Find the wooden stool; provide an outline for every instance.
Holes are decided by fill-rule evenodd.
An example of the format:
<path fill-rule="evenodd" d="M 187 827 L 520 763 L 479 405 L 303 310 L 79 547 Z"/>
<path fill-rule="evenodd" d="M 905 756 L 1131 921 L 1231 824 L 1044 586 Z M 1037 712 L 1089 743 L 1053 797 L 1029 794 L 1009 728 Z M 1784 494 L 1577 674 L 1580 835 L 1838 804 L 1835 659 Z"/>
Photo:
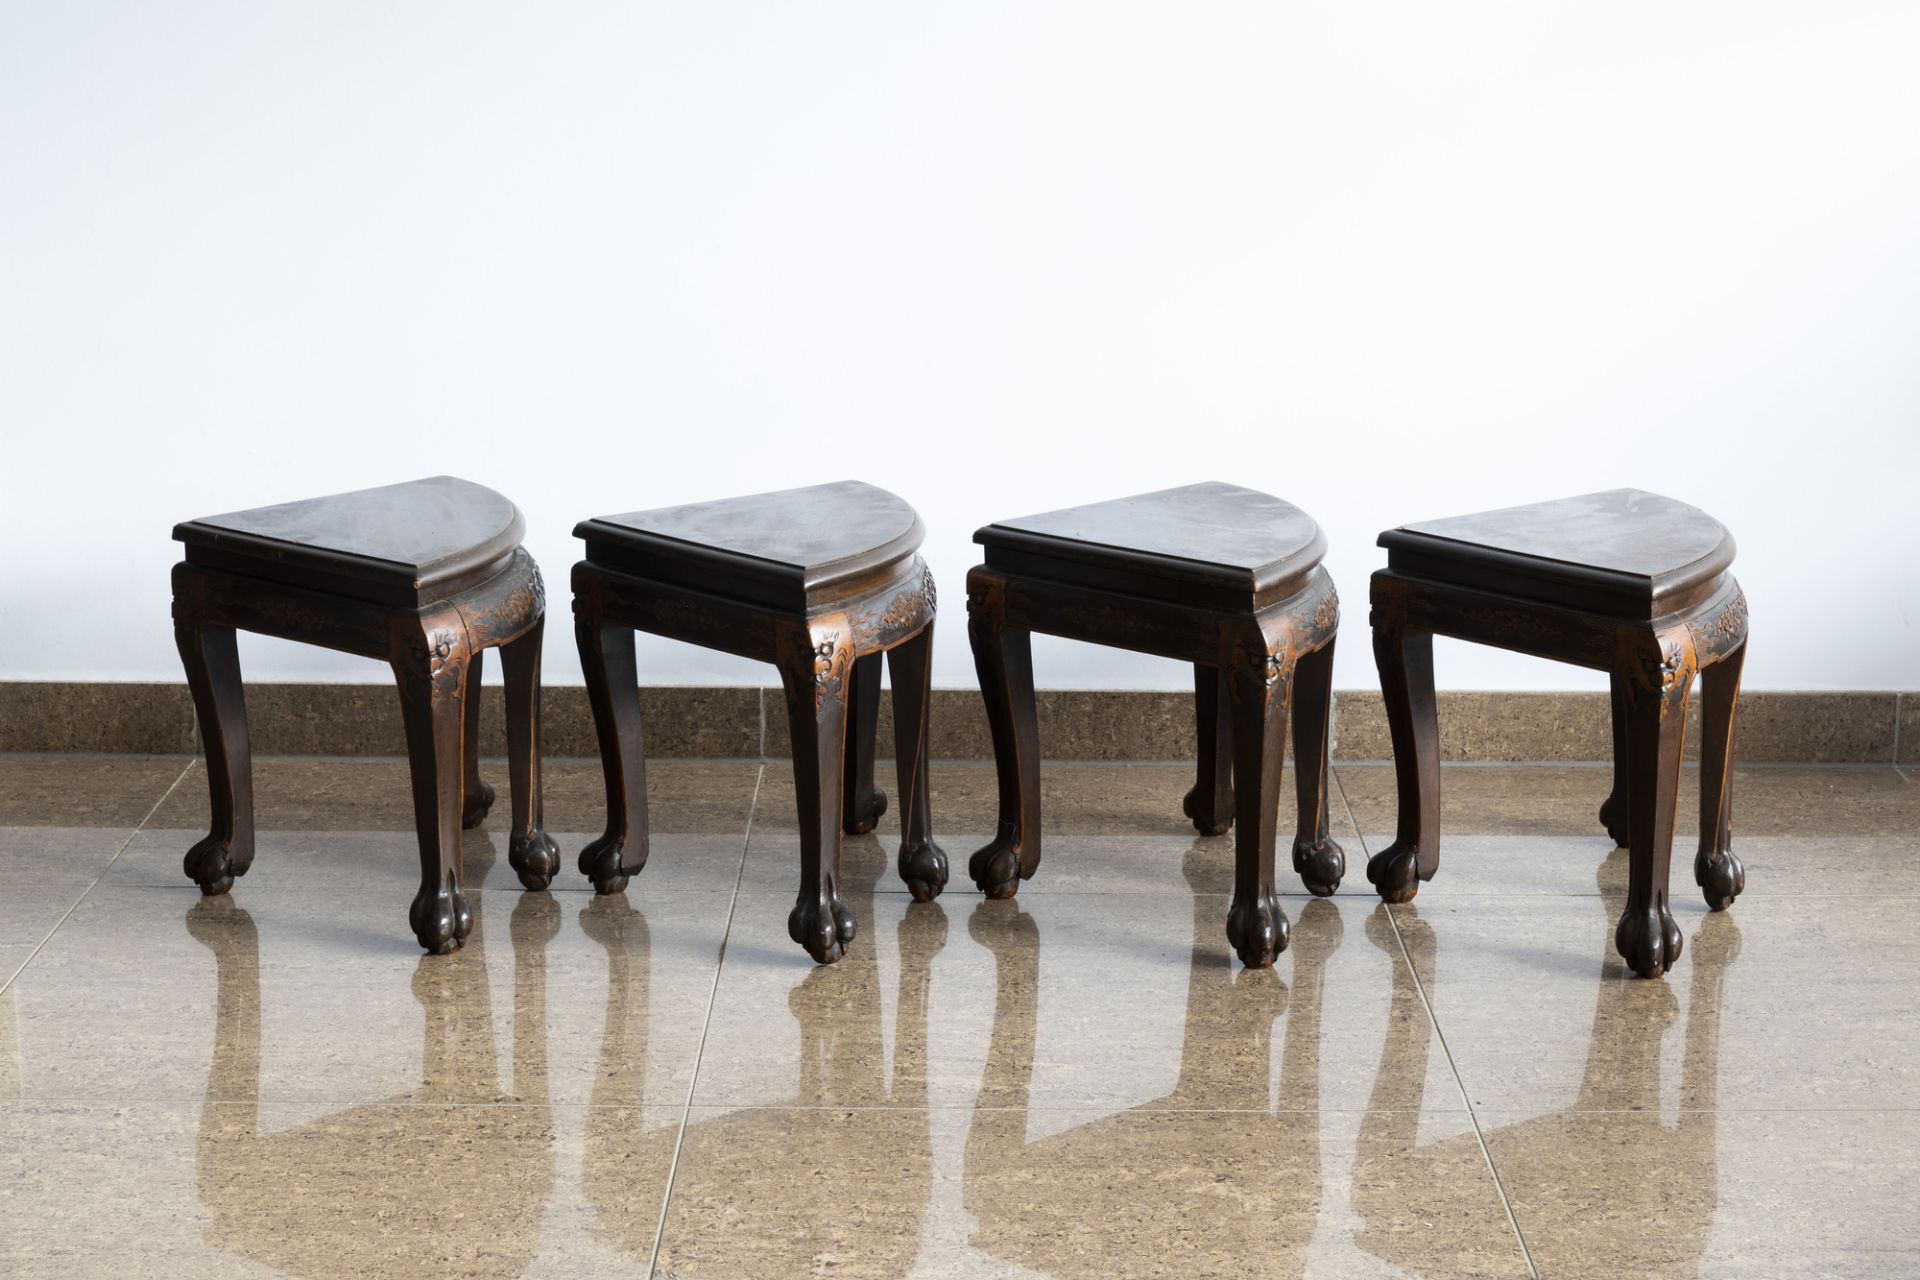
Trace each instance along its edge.
<path fill-rule="evenodd" d="M 1702 675 L 1703 722 L 1701 835 L 1694 873 L 1712 910 L 1726 909 L 1745 885 L 1743 869 L 1731 850 L 1730 793 L 1734 721 L 1748 628 L 1746 600 L 1730 572 L 1735 542 L 1722 525 L 1696 508 L 1651 493 L 1619 490 L 1405 526 L 1381 534 L 1389 565 L 1371 579 L 1373 638 L 1394 748 L 1398 796 L 1398 838 L 1368 862 L 1367 876 L 1387 902 L 1406 903 L 1438 868 L 1439 780 L 1431 637 L 1436 633 L 1607 671 L 1611 678 L 1614 755 L 1614 787 L 1599 816 L 1613 839 L 1630 850 L 1630 892 L 1614 941 L 1621 956 L 1643 978 L 1664 974 L 1681 953 L 1682 937 L 1668 909 L 1668 871 L 1689 690 L 1696 672 Z"/>
<path fill-rule="evenodd" d="M 596 724 L 608 796 L 608 828 L 581 852 L 579 867 L 601 894 L 619 892 L 648 858 L 646 798 L 633 631 L 638 630 L 775 663 L 785 689 L 801 832 L 801 888 L 789 921 L 789 934 L 820 964 L 836 962 L 854 937 L 855 924 L 838 891 L 842 832 L 867 833 L 886 808 L 886 796 L 872 785 L 882 651 L 892 668 L 898 781 L 903 803 L 898 871 L 917 901 L 931 901 L 947 883 L 947 858 L 931 837 L 927 765 L 931 643 L 936 599 L 932 576 L 916 552 L 925 532 L 913 508 L 885 490 L 850 481 L 583 521 L 574 532 L 586 542 L 586 557 L 573 568 L 576 633 Z"/>
<path fill-rule="evenodd" d="M 498 493 L 454 477 L 440 477 L 192 520 L 174 527 L 187 558 L 173 570 L 175 632 L 200 724 L 211 797 L 212 830 L 186 854 L 184 870 L 209 895 L 224 893 L 251 865 L 255 851 L 251 765 L 236 628 L 386 660 L 395 675 L 403 711 L 422 873 L 409 918 L 421 945 L 437 955 L 455 950 L 471 929 L 471 912 L 462 891 L 461 829 L 483 821 L 495 796 L 478 775 L 479 690 L 484 649 L 502 647 L 513 816 L 508 858 L 526 888 L 544 889 L 559 866 L 557 845 L 542 831 L 538 738 L 540 652 L 544 617 L 543 585 L 536 564 L 519 545 L 525 523 L 513 504 Z"/>
<path fill-rule="evenodd" d="M 1185 811 L 1202 835 L 1220 835 L 1237 821 L 1235 881 L 1226 934 L 1247 967 L 1269 966 L 1288 943 L 1289 926 L 1273 884 L 1278 798 L 1289 710 L 1293 710 L 1298 812 L 1292 864 L 1313 894 L 1331 895 L 1345 871 L 1344 853 L 1328 835 L 1327 769 L 1331 671 L 1339 608 L 1333 584 L 1319 564 L 1326 546 L 1316 522 L 1299 508 L 1262 493 L 1222 483 L 1206 483 L 990 524 L 974 534 L 987 556 L 968 578 L 970 637 L 993 735 L 999 780 L 999 833 L 970 860 L 970 876 L 989 898 L 1010 898 L 1041 862 L 1041 827 L 1037 732 L 1030 635 L 1036 631 L 1193 662 L 1199 746 L 1196 784 L 1186 796 Z"/>

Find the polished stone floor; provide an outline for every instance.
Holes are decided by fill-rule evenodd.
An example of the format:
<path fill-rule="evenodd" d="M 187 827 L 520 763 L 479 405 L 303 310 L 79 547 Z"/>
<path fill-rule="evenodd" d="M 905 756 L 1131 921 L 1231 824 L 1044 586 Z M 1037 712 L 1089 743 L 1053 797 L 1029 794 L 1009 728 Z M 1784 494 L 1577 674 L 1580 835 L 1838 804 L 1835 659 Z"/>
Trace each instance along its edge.
<path fill-rule="evenodd" d="M 1351 864 L 1342 893 L 1316 901 L 1283 874 L 1295 940 L 1273 972 L 1240 972 L 1223 939 L 1231 839 L 1197 840 L 1179 812 L 1186 770 L 1156 765 L 1049 765 L 1046 863 L 1014 902 L 985 902 L 965 884 L 964 860 L 993 822 L 992 769 L 948 764 L 935 770 L 935 816 L 957 878 L 937 904 L 913 905 L 891 873 L 892 822 L 847 844 L 847 881 L 860 935 L 846 962 L 816 970 L 784 934 L 798 857 L 790 782 L 780 765 L 664 761 L 652 767 L 654 860 L 623 896 L 594 899 L 570 859 L 599 822 L 597 765 L 551 762 L 545 807 L 570 863 L 555 893 L 523 895 L 504 861 L 505 806 L 466 842 L 476 932 L 457 957 L 421 957 L 405 925 L 415 866 L 402 762 L 260 760 L 260 859 L 230 897 L 202 900 L 178 865 L 205 820 L 204 774 L 187 758 L 0 756 L 0 1276 L 1192 1276 L 1895 1277 L 1920 1273 L 1920 778 L 1892 767 L 1754 767 L 1738 774 L 1735 821 L 1749 888 L 1731 913 L 1710 916 L 1690 885 L 1692 804 L 1682 817 L 1674 890 L 1687 951 L 1666 982 L 1632 980 L 1611 952 L 1626 867 L 1593 818 L 1609 774 L 1583 766 L 1448 767 L 1443 869 L 1409 908 L 1378 906 L 1360 869 L 1393 823 L 1391 770 L 1341 767 L 1334 822 Z"/>

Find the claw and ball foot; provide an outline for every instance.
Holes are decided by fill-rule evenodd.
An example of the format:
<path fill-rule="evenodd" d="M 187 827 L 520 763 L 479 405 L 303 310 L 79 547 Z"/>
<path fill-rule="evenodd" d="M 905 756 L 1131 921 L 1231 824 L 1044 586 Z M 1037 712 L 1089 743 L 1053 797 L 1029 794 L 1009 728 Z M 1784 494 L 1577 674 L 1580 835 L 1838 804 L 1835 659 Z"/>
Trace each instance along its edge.
<path fill-rule="evenodd" d="M 1228 939 L 1242 963 L 1248 968 L 1259 969 L 1271 966 L 1280 952 L 1286 949 L 1290 936 L 1290 926 L 1276 893 L 1270 886 L 1250 899 L 1236 898 L 1230 908 L 1227 927 Z"/>
<path fill-rule="evenodd" d="M 603 835 L 588 844 L 581 852 L 578 861 L 579 872 L 591 881 L 597 894 L 610 895 L 624 891 L 630 875 L 623 867 L 623 843 L 615 836 Z"/>
<path fill-rule="evenodd" d="M 512 837 L 509 844 L 508 860 L 523 886 L 529 890 L 538 891 L 547 889 L 560 867 L 561 857 L 558 844 L 542 830 L 534 829 L 526 835 Z"/>
<path fill-rule="evenodd" d="M 1629 846 L 1629 830 L 1625 799 L 1620 793 L 1614 793 L 1602 804 L 1598 812 L 1599 820 L 1617 847 L 1624 848 Z"/>
<path fill-rule="evenodd" d="M 1296 840 L 1293 847 L 1293 866 L 1310 892 L 1318 897 L 1329 897 L 1335 893 L 1345 873 L 1346 861 L 1343 849 L 1336 841 L 1322 838 L 1314 841 Z"/>
<path fill-rule="evenodd" d="M 1008 839 L 1001 838 L 980 849 L 971 856 L 969 863 L 969 873 L 977 888 L 989 899 L 1009 899 L 1015 896 L 1022 876 L 1019 856 Z"/>
<path fill-rule="evenodd" d="M 410 923 L 421 946 L 431 954 L 444 955 L 457 950 L 472 929 L 471 909 L 450 876 L 437 885 L 423 886 L 413 901 L 409 914 Z"/>
<path fill-rule="evenodd" d="M 872 833 L 879 819 L 888 811 L 888 798 L 885 791 L 874 788 L 863 804 L 848 807 L 843 829 L 847 834 L 858 835 Z"/>
<path fill-rule="evenodd" d="M 841 959 L 856 933 L 855 923 L 850 913 L 836 893 L 829 889 L 813 896 L 803 891 L 789 917 L 789 934 L 793 941 L 802 946 L 818 964 L 832 964 Z"/>
<path fill-rule="evenodd" d="M 1193 823 L 1199 834 L 1206 837 L 1212 837 L 1224 834 L 1232 828 L 1232 820 L 1230 816 L 1219 822 L 1210 822 L 1202 820 L 1199 816 L 1199 790 L 1197 786 L 1189 789 L 1183 798 L 1182 804 L 1183 812 Z"/>
<path fill-rule="evenodd" d="M 470 789 L 465 799 L 462 820 L 462 829 L 473 829 L 485 820 L 496 798 L 495 789 L 489 784 L 481 780 L 476 788 Z"/>
<path fill-rule="evenodd" d="M 1392 904 L 1404 904 L 1412 901 L 1418 892 L 1417 849 L 1397 841 L 1370 859 L 1367 866 L 1367 878 L 1374 885 L 1383 901 Z"/>
<path fill-rule="evenodd" d="M 1696 856 L 1694 870 L 1696 882 L 1701 888 L 1707 905 L 1715 912 L 1729 909 L 1744 887 L 1744 866 L 1730 847 L 1717 851 L 1703 850 Z"/>
<path fill-rule="evenodd" d="M 930 902 L 942 892 L 949 878 L 948 856 L 936 844 L 930 840 L 918 844 L 904 843 L 899 851 L 897 866 L 900 877 L 916 902 Z"/>
<path fill-rule="evenodd" d="M 1641 978 L 1656 978 L 1669 971 L 1681 954 L 1683 943 L 1680 930 L 1663 900 L 1643 907 L 1629 905 L 1616 930 L 1616 948 L 1631 969 Z"/>
<path fill-rule="evenodd" d="M 252 859 L 236 857 L 228 841 L 216 834 L 210 834 L 193 845 L 185 856 L 183 866 L 185 874 L 197 883 L 203 895 L 211 897 L 226 894 L 232 887 L 235 879 L 246 874 Z"/>

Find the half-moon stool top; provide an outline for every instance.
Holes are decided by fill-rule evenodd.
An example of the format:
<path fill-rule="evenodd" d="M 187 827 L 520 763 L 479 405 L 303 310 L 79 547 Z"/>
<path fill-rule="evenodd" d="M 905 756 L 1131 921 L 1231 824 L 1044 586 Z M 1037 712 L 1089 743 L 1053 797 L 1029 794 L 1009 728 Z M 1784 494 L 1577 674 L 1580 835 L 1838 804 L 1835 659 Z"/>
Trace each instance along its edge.
<path fill-rule="evenodd" d="M 187 545 L 188 562 L 283 582 L 307 584 L 348 597 L 381 603 L 416 604 L 443 598 L 505 566 L 519 547 L 526 525 L 514 503 L 495 491 L 455 477 L 441 476 L 201 518 L 176 525 L 173 537 Z"/>
<path fill-rule="evenodd" d="M 1200 604 L 1215 603 L 1230 610 L 1245 607 L 1249 600 L 1271 600 L 1290 593 L 1318 566 L 1326 551 L 1324 536 L 1310 515 L 1284 500 L 1233 484 L 1207 482 L 1061 510 L 997 521 L 976 531 L 975 541 L 986 547 L 988 564 Z"/>
<path fill-rule="evenodd" d="M 861 585 L 863 580 L 910 562 L 925 536 L 916 510 L 899 497 L 865 482 L 844 481 L 795 489 L 594 518 L 578 523 L 574 535 L 586 541 L 588 560 L 659 582 L 681 585 L 733 599 L 763 603 L 771 608 L 806 611 Z"/>
<path fill-rule="evenodd" d="M 557 849 L 541 829 L 537 738 L 539 658 L 545 595 L 537 566 L 520 545 L 525 523 L 514 503 L 490 489 L 454 477 L 442 476 L 205 517 L 176 525 L 173 536 L 187 548 L 173 575 L 175 632 L 196 705 L 208 767 L 214 827 L 186 856 L 185 871 L 209 894 L 226 892 L 252 863 L 255 839 L 245 704 L 233 632 L 245 629 L 387 661 L 398 683 L 412 774 L 423 881 L 409 916 L 417 937 L 431 952 L 453 951 L 471 928 L 471 914 L 462 890 L 460 829 L 483 821 L 494 795 L 478 774 L 479 677 L 485 648 L 502 647 L 514 813 L 508 859 L 526 887 L 545 888 L 557 866 Z"/>
<path fill-rule="evenodd" d="M 574 569 L 576 631 L 594 713 L 608 792 L 608 829 L 582 851 L 579 867 L 601 893 L 620 892 L 647 859 L 647 820 L 633 631 L 641 630 L 776 664 L 785 688 L 801 828 L 802 884 L 789 923 L 789 934 L 821 964 L 837 960 L 854 937 L 854 922 L 839 894 L 841 832 L 868 832 L 886 808 L 886 796 L 871 785 L 882 651 L 892 667 L 902 834 L 898 871 L 917 900 L 930 900 L 946 884 L 947 859 L 932 839 L 928 808 L 926 708 L 930 697 L 930 647 L 936 600 L 932 576 L 916 552 L 925 530 L 910 504 L 865 482 L 843 482 L 589 519 L 575 527 L 587 553 Z"/>
<path fill-rule="evenodd" d="M 991 897 L 1009 897 L 1039 868 L 1042 834 L 1030 634 L 1035 631 L 1174 658 L 1194 665 L 1199 748 L 1196 784 L 1185 799 L 1186 812 L 1202 835 L 1221 835 L 1237 822 L 1235 880 L 1226 933 L 1247 965 L 1267 966 L 1287 944 L 1289 927 L 1273 884 L 1278 790 L 1289 711 L 1293 712 L 1299 810 L 1293 865 L 1313 893 L 1331 894 L 1344 871 L 1344 854 L 1327 835 L 1326 757 L 1332 650 L 1338 622 L 1337 594 L 1320 563 L 1326 544 L 1313 518 L 1280 498 L 1232 484 L 1207 482 L 997 522 L 975 532 L 986 560 L 969 575 L 970 634 L 993 734 L 1001 790 L 997 837 L 969 861 L 975 884 Z"/>
<path fill-rule="evenodd" d="M 1587 495 L 1405 525 L 1381 534 L 1378 544 L 1389 549 L 1389 567 L 1431 579 L 1623 617 L 1652 618 L 1687 607 L 1714 591 L 1733 562 L 1736 544 L 1724 526 L 1699 508 L 1638 489 L 1619 489 Z"/>
<path fill-rule="evenodd" d="M 1667 901 L 1667 875 L 1687 705 L 1695 673 L 1703 678 L 1702 834 L 1694 872 L 1710 907 L 1728 907 L 1744 885 L 1744 872 L 1731 850 L 1730 793 L 1733 724 L 1748 627 L 1746 599 L 1730 572 L 1735 540 L 1718 521 L 1694 506 L 1633 488 L 1616 490 L 1405 525 L 1380 534 L 1389 562 L 1372 583 L 1374 644 L 1394 747 L 1399 800 L 1398 838 L 1369 862 L 1368 876 L 1388 902 L 1406 902 L 1438 868 L 1439 782 L 1431 636 L 1441 634 L 1610 672 L 1615 764 L 1613 792 L 1599 814 L 1611 837 L 1630 851 L 1631 885 L 1615 945 L 1634 971 L 1646 977 L 1666 972 L 1683 946 Z"/>

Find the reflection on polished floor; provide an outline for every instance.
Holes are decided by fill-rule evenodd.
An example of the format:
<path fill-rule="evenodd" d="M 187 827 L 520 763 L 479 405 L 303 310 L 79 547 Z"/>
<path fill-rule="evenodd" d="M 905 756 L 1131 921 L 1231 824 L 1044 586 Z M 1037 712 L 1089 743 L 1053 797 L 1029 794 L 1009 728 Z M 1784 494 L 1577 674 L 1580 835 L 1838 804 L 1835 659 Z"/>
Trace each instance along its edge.
<path fill-rule="evenodd" d="M 791 789 L 783 766 L 670 761 L 649 767 L 657 837 L 652 862 L 625 895 L 596 900 L 570 868 L 552 894 L 523 895 L 506 861 L 500 819 L 467 836 L 475 935 L 456 957 L 421 957 L 405 924 L 415 864 L 401 761 L 259 761 L 260 858 L 230 898 L 202 899 L 178 866 L 205 817 L 204 777 L 186 758 L 15 756 L 0 768 L 0 1275 L 23 1276 L 1235 1276 L 1909 1276 L 1920 1273 L 1920 783 L 1895 767 L 1744 769 L 1736 781 L 1737 829 L 1749 887 L 1731 914 L 1708 915 L 1676 857 L 1675 902 L 1687 949 L 1667 982 L 1633 980 L 1612 953 L 1626 867 L 1593 818 L 1609 777 L 1600 767 L 1462 766 L 1446 770 L 1443 871 L 1411 907 L 1383 908 L 1357 873 L 1333 900 L 1288 896 L 1295 941 L 1272 972 L 1240 971 L 1223 937 L 1232 841 L 1196 839 L 1179 812 L 1187 770 L 1153 765 L 1047 766 L 1047 862 L 1014 902 L 985 902 L 957 881 L 936 904 L 913 905 L 891 872 L 892 825 L 848 843 L 848 883 L 861 934 L 845 963 L 815 970 L 784 933 L 797 858 Z M 958 861 L 992 824 L 992 768 L 943 764 L 934 771 L 937 830 Z M 1340 767 L 1336 823 L 1355 869 L 1393 823 L 1390 769 Z M 548 766 L 548 822 L 570 855 L 598 825 L 598 766 L 558 761 Z"/>

